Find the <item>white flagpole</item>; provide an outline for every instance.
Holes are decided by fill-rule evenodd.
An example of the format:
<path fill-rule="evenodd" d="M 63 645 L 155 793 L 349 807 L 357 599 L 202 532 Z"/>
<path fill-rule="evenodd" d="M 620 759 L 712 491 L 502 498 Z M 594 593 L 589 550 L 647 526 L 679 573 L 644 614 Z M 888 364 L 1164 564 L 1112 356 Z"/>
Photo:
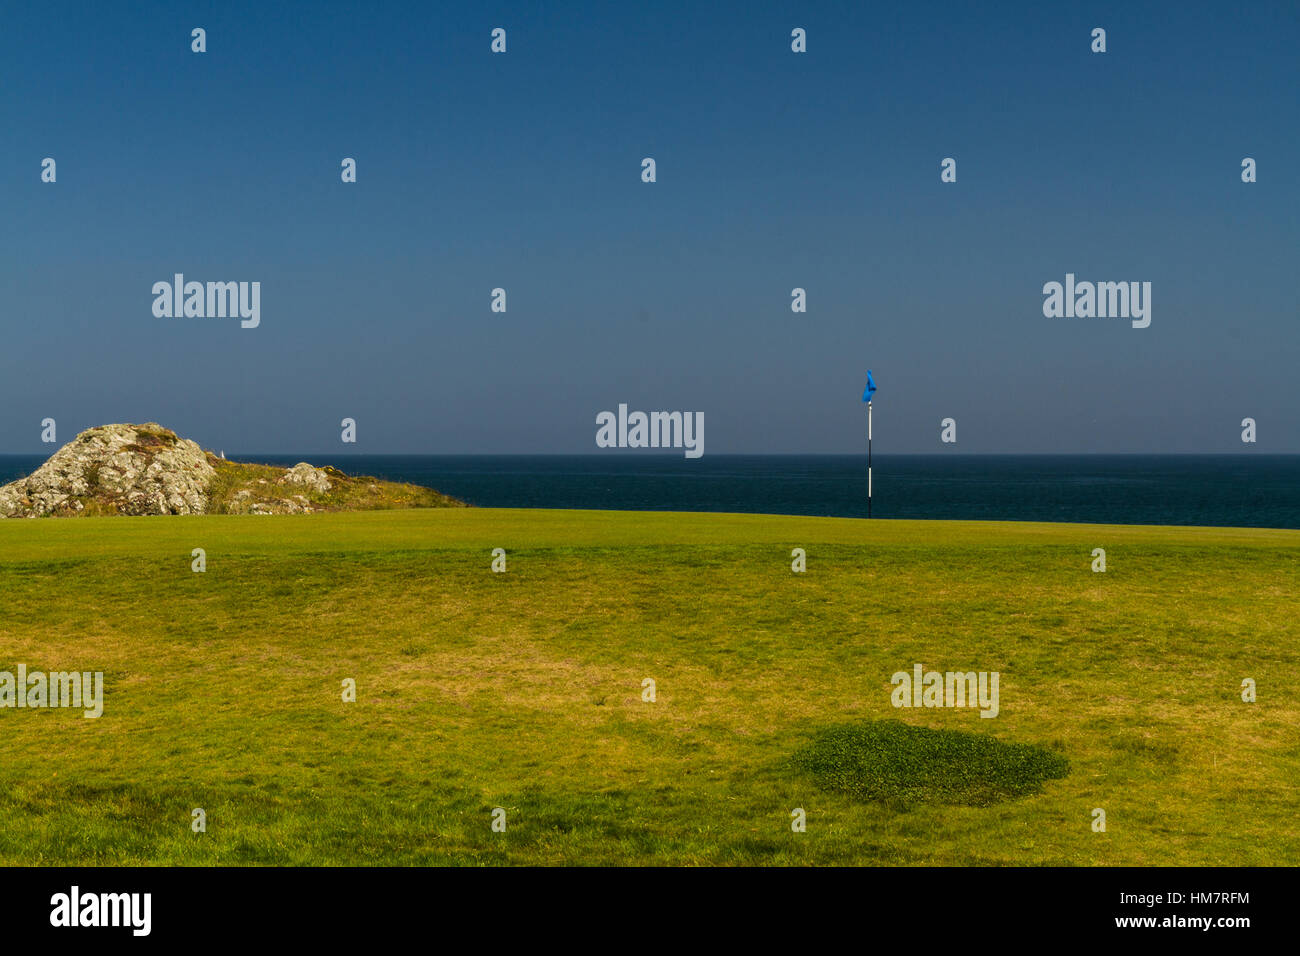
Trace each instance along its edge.
<path fill-rule="evenodd" d="M 872 438 L 872 403 L 868 400 L 868 517 L 871 518 L 872 490 L 872 460 L 871 456 Z"/>

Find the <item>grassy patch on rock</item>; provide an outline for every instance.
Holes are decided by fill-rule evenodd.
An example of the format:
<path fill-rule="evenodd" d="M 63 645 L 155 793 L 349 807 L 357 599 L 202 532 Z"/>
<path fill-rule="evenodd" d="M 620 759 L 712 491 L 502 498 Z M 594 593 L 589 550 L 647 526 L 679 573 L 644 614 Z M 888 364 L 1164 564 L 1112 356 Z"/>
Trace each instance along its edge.
<path fill-rule="evenodd" d="M 466 507 L 465 503 L 432 489 L 418 485 L 385 481 L 369 476 L 350 476 L 329 465 L 321 468 L 329 484 L 328 490 L 285 482 L 286 469 L 276 466 L 229 461 L 210 454 L 208 458 L 216 473 L 209 487 L 208 514 L 250 514 L 265 509 L 270 512 L 283 512 L 286 502 L 294 502 L 305 511 L 357 511 L 406 508 Z"/>

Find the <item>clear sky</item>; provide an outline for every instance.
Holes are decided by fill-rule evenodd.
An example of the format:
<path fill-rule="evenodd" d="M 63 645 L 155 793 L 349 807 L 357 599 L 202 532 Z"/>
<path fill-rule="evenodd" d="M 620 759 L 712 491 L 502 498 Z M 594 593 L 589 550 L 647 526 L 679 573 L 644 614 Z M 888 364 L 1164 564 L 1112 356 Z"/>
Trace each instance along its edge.
<path fill-rule="evenodd" d="M 1300 3 L 1010 3 L 232 3 L 223 3 L 9 4 L 0 33 L 0 304 L 0 453 L 41 453 L 40 420 L 55 417 L 61 442 L 94 423 L 157 420 L 213 449 L 341 452 L 339 420 L 358 420 L 358 453 L 595 453 L 596 413 L 617 407 L 704 412 L 707 453 L 858 452 L 863 446 L 865 369 L 874 370 L 877 452 L 1300 452 L 1300 269 Z M 179 271 L 192 281 L 261 281 L 261 321 L 154 317 L 152 286 Z M 1044 317 L 1043 284 L 1078 280 L 1152 282 L 1151 323 Z M 943 417 L 958 420 L 958 445 L 939 444 Z M 1243 446 L 1239 422 L 1257 419 L 1259 444 Z M 340 182 L 342 158 L 357 159 L 358 182 Z M 492 28 L 507 29 L 507 53 L 490 52 Z M 492 288 L 507 289 L 507 313 L 490 312 Z M 191 53 L 191 28 L 207 30 L 207 53 Z M 1258 161 L 1258 183 L 1241 182 L 1242 158 Z M 791 313 L 792 288 L 807 289 L 807 313 Z M 1092 28 L 1107 30 L 1107 53 L 1090 52 Z M 42 158 L 57 160 L 57 183 L 41 183 Z M 957 183 L 939 181 L 944 157 L 957 160 Z M 642 157 L 656 159 L 657 183 L 641 182 Z M 791 52 L 793 28 L 806 29 L 808 53 Z"/>

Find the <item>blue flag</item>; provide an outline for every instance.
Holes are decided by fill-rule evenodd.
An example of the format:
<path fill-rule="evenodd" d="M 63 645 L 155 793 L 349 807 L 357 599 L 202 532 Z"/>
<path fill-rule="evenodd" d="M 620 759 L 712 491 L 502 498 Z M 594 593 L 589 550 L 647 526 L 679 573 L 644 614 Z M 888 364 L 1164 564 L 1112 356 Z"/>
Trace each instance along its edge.
<path fill-rule="evenodd" d="M 870 369 L 867 372 L 867 381 L 862 400 L 864 402 L 870 403 L 874 393 L 877 389 Z"/>

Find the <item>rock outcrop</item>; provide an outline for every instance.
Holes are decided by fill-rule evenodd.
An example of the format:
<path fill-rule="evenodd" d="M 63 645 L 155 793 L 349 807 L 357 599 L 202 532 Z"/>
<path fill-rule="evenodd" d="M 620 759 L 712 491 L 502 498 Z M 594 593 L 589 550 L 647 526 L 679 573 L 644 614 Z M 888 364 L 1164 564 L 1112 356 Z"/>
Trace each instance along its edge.
<path fill-rule="evenodd" d="M 314 467 L 307 462 L 299 462 L 276 481 L 280 484 L 301 485 L 318 492 L 323 493 L 328 492 L 332 486 L 324 469 Z"/>
<path fill-rule="evenodd" d="M 104 425 L 84 431 L 29 476 L 0 488 L 0 518 L 88 515 L 303 514 L 311 512 L 426 507 L 464 507 L 464 503 L 426 487 L 348 476 L 331 467 L 318 468 L 302 461 L 290 468 L 229 461 L 203 450 L 200 446 L 155 423 Z"/>
<path fill-rule="evenodd" d="M 179 438 L 175 433 L 153 422 L 141 425 L 121 424 L 101 426 L 82 432 L 30 476 L 0 487 L 0 517 L 31 517 L 79 513 L 90 507 L 97 513 L 114 512 L 127 515 L 202 514 L 207 510 L 208 491 L 215 473 L 206 453 L 195 442 Z"/>

